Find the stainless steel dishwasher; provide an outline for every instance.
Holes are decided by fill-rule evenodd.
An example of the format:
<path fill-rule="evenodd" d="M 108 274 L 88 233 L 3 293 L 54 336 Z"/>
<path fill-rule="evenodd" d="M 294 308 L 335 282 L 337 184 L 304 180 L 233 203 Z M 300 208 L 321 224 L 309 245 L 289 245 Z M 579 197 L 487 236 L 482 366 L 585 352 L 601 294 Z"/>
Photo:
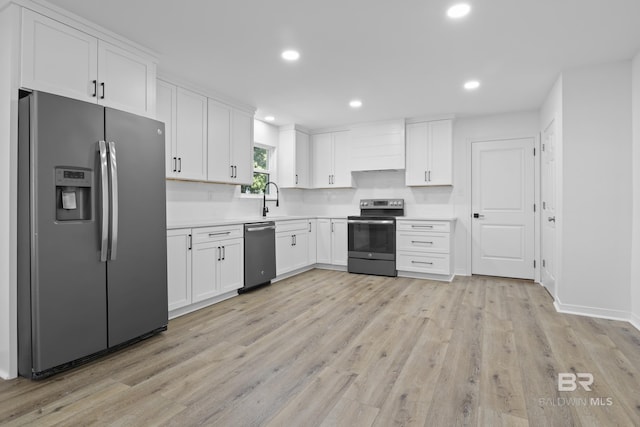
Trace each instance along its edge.
<path fill-rule="evenodd" d="M 276 275 L 275 222 L 271 221 L 266 222 L 250 223 L 244 225 L 244 287 L 239 290 L 239 292 L 244 292 L 258 286 L 269 283 Z"/>

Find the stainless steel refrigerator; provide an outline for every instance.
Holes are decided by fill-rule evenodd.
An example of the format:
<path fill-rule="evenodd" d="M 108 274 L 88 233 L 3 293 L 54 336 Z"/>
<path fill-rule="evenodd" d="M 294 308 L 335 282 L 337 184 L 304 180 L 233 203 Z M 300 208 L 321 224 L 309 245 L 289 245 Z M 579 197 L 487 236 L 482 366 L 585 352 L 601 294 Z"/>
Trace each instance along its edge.
<path fill-rule="evenodd" d="M 164 159 L 164 123 L 109 108 L 42 92 L 32 92 L 19 100 L 18 189 L 18 354 L 20 375 L 32 378 L 40 378 L 91 359 L 166 329 L 168 321 L 166 253 L 166 205 Z"/>

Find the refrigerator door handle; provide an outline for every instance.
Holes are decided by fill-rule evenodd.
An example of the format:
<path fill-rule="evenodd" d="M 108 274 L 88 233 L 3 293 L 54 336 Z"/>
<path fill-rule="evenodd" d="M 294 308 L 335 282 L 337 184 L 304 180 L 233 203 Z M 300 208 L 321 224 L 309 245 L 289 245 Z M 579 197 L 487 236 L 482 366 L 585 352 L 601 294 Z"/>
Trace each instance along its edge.
<path fill-rule="evenodd" d="M 109 180 L 108 173 L 107 150 L 105 141 L 99 141 L 98 145 L 101 180 L 101 232 L 100 234 L 101 238 L 100 261 L 105 262 L 107 261 L 109 228 Z"/>
<path fill-rule="evenodd" d="M 118 182 L 117 159 L 115 145 L 113 141 L 108 142 L 109 156 L 109 166 L 111 189 L 111 224 L 110 228 L 111 236 L 109 260 L 116 260 L 118 239 L 118 222 L 119 218 L 118 211 Z"/>

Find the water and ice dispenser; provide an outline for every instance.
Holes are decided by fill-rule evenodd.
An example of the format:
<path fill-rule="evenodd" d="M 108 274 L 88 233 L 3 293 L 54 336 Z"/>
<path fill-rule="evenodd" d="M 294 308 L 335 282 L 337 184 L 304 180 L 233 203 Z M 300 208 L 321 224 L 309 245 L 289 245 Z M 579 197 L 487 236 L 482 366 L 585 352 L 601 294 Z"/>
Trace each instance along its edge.
<path fill-rule="evenodd" d="M 84 168 L 56 167 L 55 172 L 56 196 L 56 221 L 76 221 L 91 220 L 92 211 L 91 213 L 92 185 L 92 170 Z"/>

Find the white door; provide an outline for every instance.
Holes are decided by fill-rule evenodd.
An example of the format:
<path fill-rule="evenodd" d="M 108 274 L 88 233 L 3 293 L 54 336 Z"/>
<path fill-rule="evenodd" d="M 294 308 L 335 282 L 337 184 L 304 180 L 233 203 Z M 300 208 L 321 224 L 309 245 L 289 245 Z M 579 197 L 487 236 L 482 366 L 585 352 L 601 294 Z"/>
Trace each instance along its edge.
<path fill-rule="evenodd" d="M 97 56 L 98 42 L 96 38 L 61 23 L 25 9 L 23 13 L 21 86 L 29 89 L 40 90 L 90 102 L 97 103 Z"/>
<path fill-rule="evenodd" d="M 166 177 L 176 177 L 177 173 L 177 160 L 175 142 L 176 103 L 176 99 L 177 87 L 158 79 L 157 84 L 157 98 L 156 119 L 165 123 L 165 129 Z"/>
<path fill-rule="evenodd" d="M 198 94 L 178 87 L 177 92 L 177 109 L 176 132 L 177 137 L 178 177 L 203 181 L 207 179 L 207 98 Z"/>
<path fill-rule="evenodd" d="M 295 234 L 293 250 L 292 257 L 293 268 L 296 269 L 302 268 L 308 265 L 309 239 L 308 233 L 305 229 L 305 231 L 299 231 Z"/>
<path fill-rule="evenodd" d="M 230 144 L 231 132 L 231 109 L 210 99 L 208 101 L 208 127 L 207 132 L 208 144 L 208 169 L 207 176 L 209 181 L 222 182 L 230 182 L 234 174 L 231 168 L 230 160 L 231 160 Z"/>
<path fill-rule="evenodd" d="M 331 263 L 334 265 L 338 265 L 347 266 L 348 256 L 348 227 L 346 219 L 332 219 L 331 222 Z"/>
<path fill-rule="evenodd" d="M 321 218 L 317 219 L 316 250 L 316 262 L 322 264 L 331 264 L 331 240 L 332 235 L 331 228 L 332 223 L 330 219 Z"/>
<path fill-rule="evenodd" d="M 308 255 L 308 264 L 315 264 L 317 261 L 317 220 L 313 219 L 309 219 L 308 222 L 308 250 L 309 248 Z"/>
<path fill-rule="evenodd" d="M 519 139 L 476 142 L 472 144 L 472 273 L 477 274 L 528 279 L 534 279 L 534 158 L 533 154 L 534 138 Z"/>
<path fill-rule="evenodd" d="M 279 275 L 286 273 L 293 270 L 293 261 L 292 257 L 293 247 L 293 239 L 292 234 L 286 232 L 276 234 L 276 274 Z"/>
<path fill-rule="evenodd" d="M 184 229 L 180 230 L 167 230 L 167 262 L 168 284 L 168 307 L 169 311 L 185 306 L 191 303 L 191 249 L 190 245 L 191 239 L 191 229 Z"/>
<path fill-rule="evenodd" d="M 156 109 L 156 70 L 155 64 L 119 47 L 103 41 L 99 41 L 98 48 L 98 74 L 99 86 L 98 97 L 99 103 L 106 106 L 144 116 L 154 117 Z"/>
<path fill-rule="evenodd" d="M 351 187 L 352 185 L 350 157 L 350 131 L 333 132 L 333 147 L 332 151 L 333 163 L 333 168 L 331 181 L 333 186 L 338 187 Z"/>
<path fill-rule="evenodd" d="M 543 131 L 541 177 L 542 181 L 541 186 L 542 209 L 541 222 L 541 241 L 542 254 L 541 267 L 541 282 L 555 299 L 556 295 L 556 256 L 555 252 L 556 232 L 556 155 L 555 132 L 555 121 L 552 121 L 550 125 Z"/>
<path fill-rule="evenodd" d="M 430 135 L 429 143 L 428 164 L 429 166 L 427 175 L 428 181 L 428 185 L 452 185 L 452 161 L 453 152 L 452 147 L 452 120 L 442 120 L 429 123 Z"/>
<path fill-rule="evenodd" d="M 329 187 L 332 170 L 332 134 L 328 133 L 313 135 L 312 138 L 312 154 L 311 158 L 313 163 L 312 170 L 313 177 L 312 184 L 314 188 L 324 188 Z"/>
<path fill-rule="evenodd" d="M 310 187 L 309 152 L 309 136 L 306 134 L 301 132 L 295 131 L 295 174 L 294 178 L 295 186 L 299 188 L 306 188 Z"/>
<path fill-rule="evenodd" d="M 219 269 L 219 286 L 218 293 L 224 293 L 236 290 L 244 286 L 244 263 L 243 265 L 244 254 L 243 239 L 236 239 L 234 240 L 228 240 L 221 243 L 222 254 Z"/>
<path fill-rule="evenodd" d="M 253 116 L 233 109 L 232 114 L 232 124 L 231 157 L 234 168 L 234 177 L 233 182 L 248 185 L 253 184 L 253 125 L 254 121 Z"/>
<path fill-rule="evenodd" d="M 210 242 L 194 245 L 192 251 L 192 302 L 195 303 L 217 295 L 218 293 L 218 271 L 220 267 L 221 251 L 221 246 L 220 242 Z"/>

